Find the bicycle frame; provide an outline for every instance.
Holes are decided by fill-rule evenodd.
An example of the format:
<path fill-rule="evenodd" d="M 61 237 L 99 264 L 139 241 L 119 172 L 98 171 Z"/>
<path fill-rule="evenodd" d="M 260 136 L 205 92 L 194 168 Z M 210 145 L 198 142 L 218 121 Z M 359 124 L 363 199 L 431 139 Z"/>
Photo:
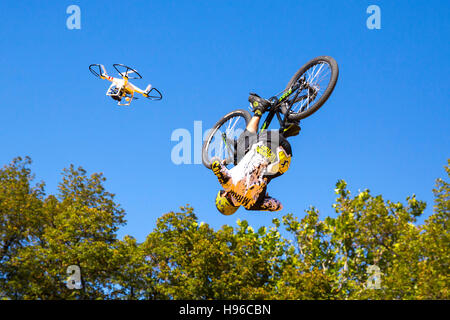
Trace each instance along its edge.
<path fill-rule="evenodd" d="M 277 108 L 271 108 L 264 121 L 260 128 L 259 132 L 261 132 L 267 129 L 268 129 L 269 126 L 275 115 L 276 115 L 280 125 L 280 129 L 284 129 L 284 124 L 286 120 L 286 114 L 283 120 L 281 117 L 281 111 L 278 105 Z"/>
<path fill-rule="evenodd" d="M 307 82 L 302 77 L 290 88 L 284 91 L 280 98 L 278 98 L 275 96 L 270 98 L 271 104 L 269 111 L 259 131 L 260 132 L 266 130 L 269 126 L 275 115 L 276 115 L 280 125 L 280 129 L 284 130 L 285 128 L 287 117 L 300 92 L 304 89 L 309 87 Z M 287 102 L 289 97 L 295 92 L 295 94 L 291 100 L 291 103 Z M 281 109 L 283 105 L 287 109 L 283 112 Z M 284 115 L 284 118 L 281 116 Z"/>

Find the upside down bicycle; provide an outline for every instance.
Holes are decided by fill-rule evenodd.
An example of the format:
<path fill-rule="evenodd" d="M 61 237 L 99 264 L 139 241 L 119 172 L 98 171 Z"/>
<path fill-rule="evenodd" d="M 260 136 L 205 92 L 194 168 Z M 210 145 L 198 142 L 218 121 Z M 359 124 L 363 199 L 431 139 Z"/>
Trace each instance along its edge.
<path fill-rule="evenodd" d="M 334 58 L 327 56 L 319 56 L 309 61 L 298 70 L 290 80 L 284 90 L 267 100 L 269 104 L 267 116 L 261 126 L 259 133 L 267 129 L 276 115 L 280 126 L 280 132 L 285 131 L 290 124 L 310 116 L 320 108 L 327 100 L 333 91 L 337 81 L 339 71 L 337 63 Z M 226 166 L 237 164 L 237 140 L 239 136 L 245 129 L 251 118 L 250 114 L 247 110 L 239 109 L 231 112 L 222 117 L 212 128 L 208 134 L 202 148 L 202 162 L 209 169 L 211 169 L 211 158 L 220 158 Z"/>

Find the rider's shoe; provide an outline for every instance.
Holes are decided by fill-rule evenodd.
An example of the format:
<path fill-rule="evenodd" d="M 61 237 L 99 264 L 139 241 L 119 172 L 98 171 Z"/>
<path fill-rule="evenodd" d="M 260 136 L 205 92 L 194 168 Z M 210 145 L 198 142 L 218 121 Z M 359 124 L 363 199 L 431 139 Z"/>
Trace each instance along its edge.
<path fill-rule="evenodd" d="M 298 135 L 301 129 L 300 126 L 300 122 L 299 120 L 293 121 L 294 120 L 289 120 L 285 122 L 285 127 L 281 132 L 285 138 Z"/>
<path fill-rule="evenodd" d="M 270 105 L 270 103 L 268 100 L 261 98 L 261 97 L 254 93 L 250 93 L 248 100 L 250 102 L 251 106 L 253 109 L 254 115 L 257 116 L 261 117 L 264 112 L 265 112 Z"/>

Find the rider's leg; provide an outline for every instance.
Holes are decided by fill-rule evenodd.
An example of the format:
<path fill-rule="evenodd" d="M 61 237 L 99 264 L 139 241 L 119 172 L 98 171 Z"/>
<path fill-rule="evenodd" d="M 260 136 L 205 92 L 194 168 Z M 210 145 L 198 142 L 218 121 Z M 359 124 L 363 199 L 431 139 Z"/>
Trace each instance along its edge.
<path fill-rule="evenodd" d="M 256 115 L 252 117 L 247 126 L 246 129 L 248 132 L 255 133 L 258 131 L 259 124 L 261 117 Z"/>
<path fill-rule="evenodd" d="M 237 163 L 239 163 L 243 156 L 248 152 L 250 148 L 257 140 L 257 133 L 260 120 L 260 116 L 253 116 L 247 125 L 245 130 L 239 137 L 237 141 Z"/>
<path fill-rule="evenodd" d="M 249 150 L 251 146 L 256 142 L 257 138 L 257 134 L 260 121 L 262 115 L 267 109 L 270 103 L 264 99 L 261 98 L 255 94 L 250 94 L 248 101 L 249 101 L 253 109 L 254 115 L 246 126 L 246 130 L 241 134 L 237 141 L 237 162 L 239 162 L 242 158 Z"/>

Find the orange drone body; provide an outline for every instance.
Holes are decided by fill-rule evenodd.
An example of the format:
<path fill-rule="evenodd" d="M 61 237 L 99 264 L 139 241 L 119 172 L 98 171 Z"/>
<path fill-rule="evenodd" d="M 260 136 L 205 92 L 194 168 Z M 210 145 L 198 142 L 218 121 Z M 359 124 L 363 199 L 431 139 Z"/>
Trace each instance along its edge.
<path fill-rule="evenodd" d="M 133 94 L 138 93 L 151 100 L 162 100 L 162 93 L 150 84 L 143 90 L 128 81 L 131 79 L 142 79 L 142 76 L 134 69 L 121 64 L 113 64 L 114 67 L 121 77 L 122 78 L 116 78 L 108 75 L 103 65 L 99 64 L 91 64 L 88 69 L 97 77 L 112 82 L 106 93 L 106 95 L 119 102 L 118 105 L 125 106 L 129 106 L 132 100 L 138 99 Z M 125 99 L 125 103 L 121 101 Z M 122 68 L 126 69 L 121 71 Z"/>

